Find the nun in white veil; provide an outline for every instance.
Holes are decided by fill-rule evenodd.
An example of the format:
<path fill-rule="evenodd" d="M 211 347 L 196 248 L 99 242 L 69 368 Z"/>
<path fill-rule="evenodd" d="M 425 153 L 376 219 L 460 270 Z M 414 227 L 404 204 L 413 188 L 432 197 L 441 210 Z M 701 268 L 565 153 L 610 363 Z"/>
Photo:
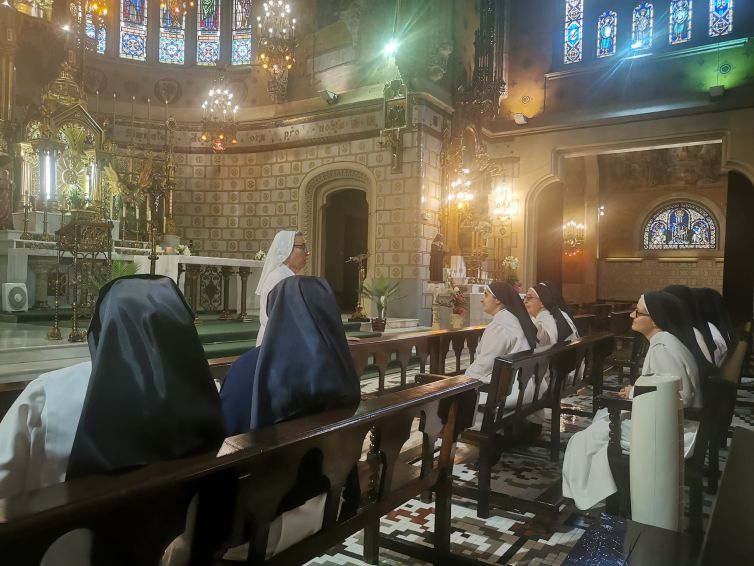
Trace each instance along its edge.
<path fill-rule="evenodd" d="M 259 308 L 260 328 L 256 338 L 256 345 L 260 346 L 262 342 L 268 320 L 267 305 L 268 294 L 280 281 L 297 273 L 289 264 L 289 260 L 295 250 L 295 241 L 297 236 L 303 237 L 302 233 L 291 230 L 279 231 L 275 236 L 267 254 L 256 292 L 259 297 Z"/>

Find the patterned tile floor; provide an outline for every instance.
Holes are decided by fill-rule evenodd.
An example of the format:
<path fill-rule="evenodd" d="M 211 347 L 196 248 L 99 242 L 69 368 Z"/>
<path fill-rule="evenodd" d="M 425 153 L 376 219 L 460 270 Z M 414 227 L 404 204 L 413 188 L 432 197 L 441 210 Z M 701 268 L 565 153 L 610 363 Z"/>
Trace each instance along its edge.
<path fill-rule="evenodd" d="M 454 496 L 452 508 L 452 525 L 451 547 L 454 554 L 474 559 L 481 564 L 555 565 L 562 563 L 590 522 L 602 510 L 598 508 L 585 512 L 578 511 L 571 505 L 565 506 L 556 522 L 548 526 L 535 514 L 492 509 L 489 519 L 477 519 L 475 502 Z M 546 449 L 532 446 L 522 446 L 503 456 L 493 469 L 492 490 L 528 499 L 535 499 L 560 480 L 561 463 L 550 463 Z M 429 538 L 433 528 L 433 505 L 412 500 L 381 519 L 381 533 L 390 537 L 411 541 L 422 545 L 431 546 Z M 308 564 L 314 565 L 362 565 L 362 534 L 358 533 Z M 459 443 L 454 470 L 454 483 L 476 485 L 477 472 L 474 464 L 476 452 L 474 448 Z M 564 415 L 560 422 L 563 450 L 571 435 L 589 424 L 589 419 Z M 384 549 L 380 549 L 380 564 L 418 566 L 427 563 Z M 754 428 L 754 407 L 737 407 L 733 425 Z M 589 397 L 574 397 L 566 401 L 587 407 L 591 404 Z M 714 497 L 705 494 L 705 521 L 709 514 Z M 754 393 L 742 392 L 739 397 L 754 402 Z M 365 382 L 363 389 L 369 391 L 376 389 L 376 383 Z M 721 467 L 725 464 L 728 450 L 721 450 Z M 542 435 L 547 435 L 548 420 Z"/>

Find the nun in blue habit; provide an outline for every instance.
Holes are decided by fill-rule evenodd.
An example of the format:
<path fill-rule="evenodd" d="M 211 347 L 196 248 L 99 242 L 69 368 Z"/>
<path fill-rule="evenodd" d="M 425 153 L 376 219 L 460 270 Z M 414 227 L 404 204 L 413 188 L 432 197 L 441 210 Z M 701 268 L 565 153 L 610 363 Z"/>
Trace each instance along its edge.
<path fill-rule="evenodd" d="M 357 407 L 360 400 L 360 385 L 352 360 L 333 293 L 325 279 L 306 276 L 292 276 L 281 281 L 270 292 L 267 304 L 269 317 L 263 344 L 242 355 L 230 368 L 220 393 L 228 437 L 288 420 L 336 408 Z M 285 497 L 271 526 L 267 549 L 268 558 L 321 529 L 328 482 L 319 472 L 317 462 L 304 462 L 299 470 L 300 484 Z M 360 491 L 355 467 L 347 480 L 340 514 L 343 519 L 355 513 Z M 227 560 L 245 561 L 249 546 L 242 545 L 232 549 L 223 557 Z"/>
<path fill-rule="evenodd" d="M 360 388 L 332 290 L 324 279 L 306 276 L 293 276 L 283 280 L 270 291 L 267 305 L 269 320 L 263 344 L 242 355 L 230 368 L 220 393 L 228 437 L 295 418 L 332 409 L 358 405 L 360 398 Z"/>

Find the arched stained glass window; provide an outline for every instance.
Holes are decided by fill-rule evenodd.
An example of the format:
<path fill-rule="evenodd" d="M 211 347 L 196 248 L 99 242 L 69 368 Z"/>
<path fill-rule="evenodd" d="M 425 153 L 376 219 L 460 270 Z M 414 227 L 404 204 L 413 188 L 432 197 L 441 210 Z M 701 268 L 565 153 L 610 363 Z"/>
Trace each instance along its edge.
<path fill-rule="evenodd" d="M 644 226 L 642 246 L 644 250 L 693 249 L 716 249 L 718 226 L 710 211 L 698 204 L 687 202 L 675 202 L 663 205 L 652 213 Z"/>
<path fill-rule="evenodd" d="M 709 19 L 709 37 L 716 37 L 729 34 L 733 31 L 733 4 L 734 0 L 710 0 Z"/>
<path fill-rule="evenodd" d="M 251 39 L 252 21 L 251 16 L 252 0 L 234 0 L 233 5 L 233 17 L 232 46 L 231 63 L 234 65 L 247 65 L 251 64 Z"/>
<path fill-rule="evenodd" d="M 652 3 L 643 2 L 635 7 L 633 11 L 632 22 L 632 40 L 631 47 L 635 50 L 639 50 L 651 48 L 652 44 L 654 12 L 654 8 Z"/>
<path fill-rule="evenodd" d="M 145 61 L 146 57 L 147 10 L 147 0 L 121 0 L 121 17 L 120 30 L 121 34 L 120 45 L 120 56 L 123 58 Z"/>
<path fill-rule="evenodd" d="M 199 0 L 197 12 L 197 65 L 214 65 L 219 60 L 220 54 L 220 0 Z"/>
<path fill-rule="evenodd" d="M 602 13 L 598 18 L 597 33 L 597 57 L 607 57 L 615 54 L 616 50 L 617 18 L 617 12 L 608 10 Z"/>
<path fill-rule="evenodd" d="M 85 23 L 85 33 L 90 45 L 100 54 L 106 53 L 106 26 L 104 17 L 96 16 L 92 13 L 91 6 L 87 11 Z M 83 8 L 82 3 L 71 4 L 71 12 L 75 14 L 77 23 L 80 24 L 82 15 Z"/>
<path fill-rule="evenodd" d="M 180 0 L 163 0 L 160 5 L 160 16 L 159 59 L 160 63 L 177 64 L 183 64 L 185 57 L 185 24 L 184 3 Z"/>
<path fill-rule="evenodd" d="M 583 12 L 584 14 L 583 0 L 566 0 L 565 5 L 564 36 L 564 51 L 563 60 L 564 64 L 568 64 L 580 62 L 583 56 Z"/>
<path fill-rule="evenodd" d="M 692 29 L 692 0 L 671 0 L 670 6 L 669 29 L 669 44 L 675 44 L 686 42 L 691 39 Z"/>

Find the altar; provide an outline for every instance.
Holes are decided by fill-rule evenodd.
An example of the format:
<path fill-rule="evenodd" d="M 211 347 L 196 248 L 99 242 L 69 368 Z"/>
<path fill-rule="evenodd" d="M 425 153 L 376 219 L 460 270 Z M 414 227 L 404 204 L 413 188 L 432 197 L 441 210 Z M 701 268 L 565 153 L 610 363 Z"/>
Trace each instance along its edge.
<path fill-rule="evenodd" d="M 223 316 L 229 316 L 229 311 L 235 311 L 237 318 L 248 319 L 252 314 L 258 317 L 259 307 L 259 298 L 255 292 L 264 263 L 263 261 L 228 258 L 162 254 L 155 263 L 155 274 L 167 276 L 174 280 L 186 297 L 190 305 L 196 310 L 221 312 Z M 133 260 L 136 264 L 138 273 L 148 274 L 150 270 L 150 260 L 145 256 L 134 256 Z"/>

